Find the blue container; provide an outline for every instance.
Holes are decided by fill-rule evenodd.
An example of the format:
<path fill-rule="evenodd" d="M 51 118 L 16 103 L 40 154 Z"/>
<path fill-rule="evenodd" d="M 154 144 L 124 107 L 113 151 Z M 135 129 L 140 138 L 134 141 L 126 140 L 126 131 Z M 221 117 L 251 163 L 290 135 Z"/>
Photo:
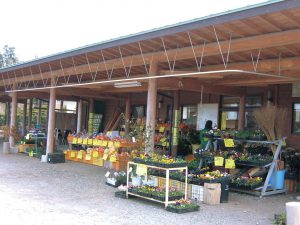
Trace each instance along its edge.
<path fill-rule="evenodd" d="M 276 173 L 276 188 L 277 190 L 284 189 L 284 179 L 286 171 L 287 170 L 278 170 Z M 275 187 L 275 175 L 274 170 L 273 172 L 270 179 L 271 188 L 274 189 Z"/>

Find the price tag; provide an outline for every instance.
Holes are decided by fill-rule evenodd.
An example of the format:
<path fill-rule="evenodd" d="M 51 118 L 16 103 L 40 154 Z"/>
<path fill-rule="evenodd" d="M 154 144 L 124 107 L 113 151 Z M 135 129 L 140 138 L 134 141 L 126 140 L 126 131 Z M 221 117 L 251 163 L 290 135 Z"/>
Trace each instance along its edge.
<path fill-rule="evenodd" d="M 74 151 L 72 151 L 70 156 L 71 158 L 75 158 L 75 154 L 76 155 Z"/>
<path fill-rule="evenodd" d="M 121 147 L 120 146 L 120 142 L 114 142 L 114 146 L 117 148 Z"/>
<path fill-rule="evenodd" d="M 73 138 L 72 142 L 73 144 L 77 144 L 78 142 L 78 138 Z"/>
<path fill-rule="evenodd" d="M 214 160 L 215 166 L 223 166 L 224 162 L 224 158 L 222 157 L 214 157 Z"/>
<path fill-rule="evenodd" d="M 144 165 L 139 164 L 137 165 L 136 174 L 139 175 L 146 175 L 147 173 L 147 167 Z"/>
<path fill-rule="evenodd" d="M 117 160 L 116 155 L 111 155 L 110 158 L 110 162 L 116 162 Z"/>
<path fill-rule="evenodd" d="M 78 138 L 78 139 L 77 143 L 80 144 L 82 143 L 83 139 L 82 138 Z"/>
<path fill-rule="evenodd" d="M 111 141 L 108 142 L 108 147 L 113 147 L 114 145 L 115 144 Z"/>
<path fill-rule="evenodd" d="M 86 154 L 85 160 L 90 161 L 91 159 L 91 155 L 90 154 Z"/>
<path fill-rule="evenodd" d="M 231 159 L 226 159 L 225 162 L 225 168 L 228 169 L 235 169 L 235 160 Z"/>
<path fill-rule="evenodd" d="M 160 128 L 159 126 L 159 131 L 160 133 L 164 133 L 165 129 L 165 127 L 161 126 Z"/>
<path fill-rule="evenodd" d="M 108 143 L 107 141 L 103 140 L 102 141 L 101 146 L 106 147 Z"/>
<path fill-rule="evenodd" d="M 107 160 L 108 156 L 108 154 L 106 152 L 103 156 L 103 160 Z"/>
<path fill-rule="evenodd" d="M 234 143 L 233 139 L 224 139 L 224 143 L 225 147 L 230 147 L 228 148 L 234 147 Z"/>
<path fill-rule="evenodd" d="M 99 152 L 97 151 L 93 151 L 93 158 L 98 158 L 99 154 Z"/>
<path fill-rule="evenodd" d="M 83 144 L 86 145 L 88 144 L 88 139 L 86 138 L 83 139 Z"/>
<path fill-rule="evenodd" d="M 77 155 L 77 159 L 82 159 L 83 156 L 81 151 L 78 151 Z"/>
<path fill-rule="evenodd" d="M 88 139 L 88 145 L 93 145 L 93 139 Z"/>

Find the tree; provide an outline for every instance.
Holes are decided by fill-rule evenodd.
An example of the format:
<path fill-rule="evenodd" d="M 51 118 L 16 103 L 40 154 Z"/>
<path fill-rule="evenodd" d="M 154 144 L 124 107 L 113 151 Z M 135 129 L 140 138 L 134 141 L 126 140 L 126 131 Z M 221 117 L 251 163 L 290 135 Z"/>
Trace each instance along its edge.
<path fill-rule="evenodd" d="M 18 58 L 16 56 L 15 52 L 15 48 L 7 45 L 6 44 L 3 48 L 3 53 L 0 52 L 0 69 L 1 67 L 5 67 L 11 65 L 12 65 L 18 62 Z"/>

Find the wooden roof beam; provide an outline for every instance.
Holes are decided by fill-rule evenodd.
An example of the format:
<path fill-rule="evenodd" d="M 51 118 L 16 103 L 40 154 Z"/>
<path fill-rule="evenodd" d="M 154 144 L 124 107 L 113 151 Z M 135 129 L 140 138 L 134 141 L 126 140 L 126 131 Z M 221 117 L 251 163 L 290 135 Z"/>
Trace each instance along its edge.
<path fill-rule="evenodd" d="M 273 33 L 237 39 L 232 40 L 230 53 L 250 51 L 255 49 L 276 47 L 285 45 L 298 44 L 300 43 L 300 29 L 286 31 Z M 174 58 L 175 54 L 177 54 L 177 60 L 189 59 L 193 58 L 192 49 L 191 47 L 184 47 L 184 48 L 168 50 L 168 54 L 169 58 Z M 216 42 L 212 43 L 206 44 L 204 56 L 212 56 L 220 54 L 218 44 Z M 76 72 L 73 67 L 67 68 L 64 69 L 65 74 L 77 74 L 86 73 L 90 71 L 88 65 L 77 66 Z M 124 61 L 125 65 L 129 65 L 132 58 L 133 62 L 132 66 L 136 66 L 143 65 L 143 58 L 139 55 L 133 55 L 135 56 L 124 57 Z M 115 69 L 119 68 L 123 68 L 123 64 L 121 59 L 115 59 L 111 60 L 106 61 L 108 68 L 111 68 L 114 63 Z M 63 76 L 61 69 L 56 71 L 48 72 L 43 73 L 43 79 L 51 78 L 52 74 L 55 76 Z M 155 52 L 155 56 L 159 62 L 163 62 L 167 61 L 164 51 Z M 98 63 L 90 64 L 91 69 L 94 73 L 97 68 L 101 71 L 105 71 L 105 67 L 104 63 L 100 63 L 98 67 Z M 144 55 L 146 63 L 149 64 L 153 56 L 152 52 Z M 32 80 L 31 75 L 23 77 L 18 77 L 18 82 L 28 81 Z M 220 45 L 222 49 L 227 49 L 229 41 L 221 41 Z M 194 47 L 197 52 L 201 52 L 202 46 L 203 45 L 199 45 Z M 34 74 L 34 80 L 40 80 L 41 78 L 40 74 Z M 6 79 L 4 81 L 6 84 L 10 81 Z M 3 85 L 3 81 L 1 79 L 0 85 Z"/>

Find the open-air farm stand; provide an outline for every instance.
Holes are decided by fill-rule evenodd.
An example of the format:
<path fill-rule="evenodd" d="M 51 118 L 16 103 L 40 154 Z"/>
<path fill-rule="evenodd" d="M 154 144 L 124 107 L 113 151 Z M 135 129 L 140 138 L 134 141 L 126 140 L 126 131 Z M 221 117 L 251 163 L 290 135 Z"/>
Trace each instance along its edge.
<path fill-rule="evenodd" d="M 68 160 L 104 167 L 107 171 L 108 183 L 114 186 L 125 185 L 126 196 L 133 195 L 164 203 L 168 210 L 181 212 L 198 209 L 194 202 L 212 204 L 231 201 L 227 193 L 231 190 L 263 196 L 275 194 L 299 192 L 300 140 L 300 78 L 299 73 L 300 47 L 300 2 L 295 0 L 283 1 L 274 1 L 214 15 L 97 44 L 0 69 L 0 85 L 1 123 L 6 126 L 5 150 L 9 143 L 11 153 L 18 147 L 19 151 L 52 163 Z M 207 148 L 201 148 L 199 134 L 207 120 L 212 120 L 213 129 L 206 132 Z M 171 200 L 176 204 L 169 207 Z M 18 132 L 23 138 L 17 137 Z"/>

